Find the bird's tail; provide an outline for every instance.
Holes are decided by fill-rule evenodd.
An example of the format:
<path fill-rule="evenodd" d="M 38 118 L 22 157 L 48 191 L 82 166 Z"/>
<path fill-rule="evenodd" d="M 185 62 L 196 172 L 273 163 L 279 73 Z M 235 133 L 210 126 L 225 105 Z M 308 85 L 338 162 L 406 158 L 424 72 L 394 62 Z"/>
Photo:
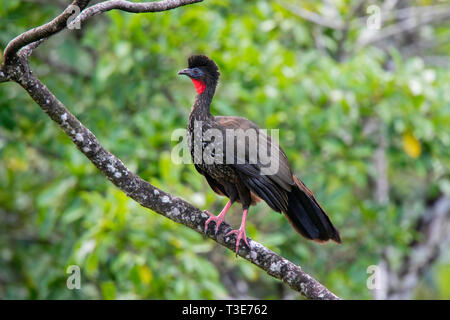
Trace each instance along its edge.
<path fill-rule="evenodd" d="M 315 199 L 311 191 L 294 175 L 294 180 L 296 184 L 292 189 L 288 197 L 288 210 L 284 213 L 292 225 L 300 234 L 309 239 L 319 242 L 324 242 L 330 240 L 330 239 L 338 243 L 341 243 L 339 232 L 334 226 L 325 212 Z"/>

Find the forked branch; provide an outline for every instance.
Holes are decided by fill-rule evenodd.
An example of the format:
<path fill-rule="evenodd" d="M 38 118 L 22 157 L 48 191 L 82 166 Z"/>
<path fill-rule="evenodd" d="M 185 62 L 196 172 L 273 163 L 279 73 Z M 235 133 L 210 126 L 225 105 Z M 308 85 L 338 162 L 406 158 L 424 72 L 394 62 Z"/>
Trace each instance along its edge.
<path fill-rule="evenodd" d="M 13 39 L 5 49 L 3 64 L 0 68 L 0 82 L 14 81 L 21 85 L 31 97 L 52 120 L 56 122 L 82 153 L 118 188 L 141 205 L 154 211 L 176 222 L 184 225 L 202 234 L 208 215 L 184 200 L 163 191 L 145 181 L 128 169 L 122 161 L 103 147 L 92 132 L 81 123 L 32 72 L 29 66 L 28 58 L 34 48 L 47 38 L 64 29 L 72 13 L 67 7 L 60 15 L 50 22 L 39 27 L 30 30 Z M 272 276 L 281 280 L 309 299 L 340 299 L 298 266 L 260 244 L 250 239 L 249 243 L 250 247 L 240 246 L 239 255 L 264 270 Z M 88 0 L 76 0 L 71 4 L 80 6 L 81 12 L 71 23 L 81 22 L 99 13 L 115 9 L 131 12 L 150 12 L 163 11 L 198 2 L 203 0 L 168 0 L 146 3 L 133 3 L 128 1 L 116 0 L 102 2 L 87 8 Z M 232 228 L 224 222 L 217 235 L 210 233 L 206 235 L 223 246 L 234 251 L 235 245 L 235 236 L 224 236 Z"/>

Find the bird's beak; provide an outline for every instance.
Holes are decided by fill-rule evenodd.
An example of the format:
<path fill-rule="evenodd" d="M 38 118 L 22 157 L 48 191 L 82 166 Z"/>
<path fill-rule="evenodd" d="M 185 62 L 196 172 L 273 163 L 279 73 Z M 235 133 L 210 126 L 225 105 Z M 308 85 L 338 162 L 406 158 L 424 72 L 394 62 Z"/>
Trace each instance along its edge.
<path fill-rule="evenodd" d="M 190 68 L 185 68 L 187 69 L 184 69 L 178 72 L 178 75 L 186 75 L 190 77 L 192 76 L 192 72 Z"/>

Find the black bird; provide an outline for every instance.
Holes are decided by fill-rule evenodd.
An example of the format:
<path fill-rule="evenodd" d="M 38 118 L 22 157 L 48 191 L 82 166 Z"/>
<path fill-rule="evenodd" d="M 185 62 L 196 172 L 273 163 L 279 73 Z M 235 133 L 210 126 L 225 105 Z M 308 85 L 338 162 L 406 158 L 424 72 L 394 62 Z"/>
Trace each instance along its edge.
<path fill-rule="evenodd" d="M 213 116 L 210 112 L 210 107 L 216 88 L 220 74 L 217 65 L 205 55 L 193 55 L 188 60 L 188 67 L 177 74 L 189 76 L 195 87 L 197 94 L 189 116 L 189 122 L 187 127 L 189 146 L 196 170 L 204 176 L 210 186 L 217 194 L 228 197 L 229 201 L 217 217 L 207 211 L 210 216 L 205 225 L 205 234 L 211 221 L 216 221 L 216 233 L 234 201 L 242 204 L 243 212 L 242 222 L 239 230 L 233 230 L 226 235 L 236 233 L 236 255 L 238 252 L 241 238 L 248 245 L 245 229 L 245 224 L 249 206 L 263 200 L 276 212 L 283 212 L 293 227 L 304 237 L 319 242 L 330 240 L 341 243 L 340 235 L 323 209 L 316 200 L 311 192 L 291 171 L 289 162 L 284 152 L 275 141 L 256 125 L 243 117 L 231 116 Z M 254 154 L 252 147 L 266 152 L 271 164 L 275 163 L 276 170 L 272 172 L 268 169 L 267 161 L 263 162 L 260 153 Z M 228 133 L 237 132 L 240 129 L 245 132 L 257 133 L 239 138 L 237 134 L 231 138 Z M 229 147 L 230 138 L 235 143 Z M 208 160 L 209 155 L 214 161 Z M 218 138 L 218 133 L 223 136 Z"/>

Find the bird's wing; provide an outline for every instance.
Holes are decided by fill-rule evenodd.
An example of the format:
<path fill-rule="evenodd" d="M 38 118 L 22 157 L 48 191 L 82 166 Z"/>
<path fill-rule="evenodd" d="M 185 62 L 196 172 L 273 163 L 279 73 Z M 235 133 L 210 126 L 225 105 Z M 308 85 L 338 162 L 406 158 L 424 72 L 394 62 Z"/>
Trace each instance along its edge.
<path fill-rule="evenodd" d="M 234 142 L 235 150 L 235 161 L 232 165 L 241 177 L 242 180 L 250 190 L 263 199 L 276 211 L 282 211 L 286 210 L 288 201 L 287 194 L 295 184 L 288 160 L 285 154 L 276 141 L 274 141 L 254 123 L 242 117 L 231 117 L 219 116 L 214 118 L 222 131 L 228 129 L 242 129 L 247 134 L 244 139 L 240 139 L 235 135 Z M 265 159 L 260 158 L 261 153 L 269 158 Z M 252 153 L 255 158 L 250 162 Z M 241 153 L 238 152 L 239 149 L 244 151 Z M 263 170 L 271 168 L 275 170 Z M 225 141 L 227 136 L 224 133 Z M 248 129 L 253 129 L 253 133 Z M 254 155 L 256 149 L 257 155 Z M 269 164 L 266 160 L 270 161 Z"/>
<path fill-rule="evenodd" d="M 194 165 L 197 171 L 205 177 L 212 190 L 218 194 L 218 195 L 225 196 L 229 197 L 225 190 L 225 188 L 219 183 L 214 179 L 207 173 L 202 170 L 195 164 Z"/>

